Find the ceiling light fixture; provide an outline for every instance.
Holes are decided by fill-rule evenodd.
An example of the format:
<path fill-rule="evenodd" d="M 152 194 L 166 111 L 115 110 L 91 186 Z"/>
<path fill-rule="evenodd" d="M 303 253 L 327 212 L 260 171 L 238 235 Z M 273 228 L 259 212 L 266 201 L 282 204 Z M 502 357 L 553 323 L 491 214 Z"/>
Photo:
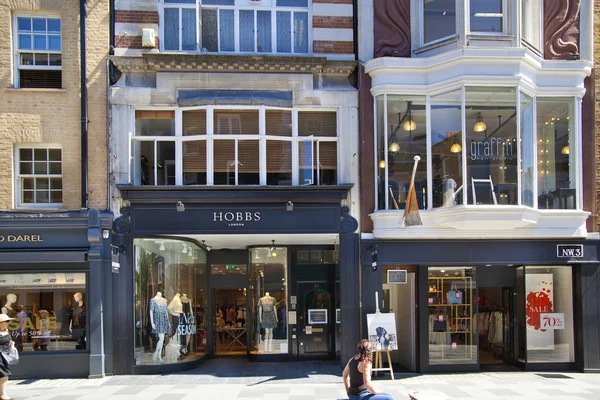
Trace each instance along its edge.
<path fill-rule="evenodd" d="M 202 240 L 202 243 L 206 250 L 207 251 L 211 251 L 212 247 L 208 245 L 205 244 L 205 240 Z"/>
<path fill-rule="evenodd" d="M 567 155 L 570 154 L 570 149 L 568 144 L 566 145 L 562 148 L 561 152 L 563 155 Z"/>
<path fill-rule="evenodd" d="M 275 246 L 275 240 L 272 240 L 272 246 L 270 248 L 270 252 L 272 253 L 270 253 L 272 257 L 276 257 L 277 255 L 276 249 Z"/>
<path fill-rule="evenodd" d="M 477 116 L 477 121 L 474 126 L 473 128 L 475 132 L 483 132 L 487 130 L 487 125 L 483 121 L 481 113 L 478 113 Z"/>

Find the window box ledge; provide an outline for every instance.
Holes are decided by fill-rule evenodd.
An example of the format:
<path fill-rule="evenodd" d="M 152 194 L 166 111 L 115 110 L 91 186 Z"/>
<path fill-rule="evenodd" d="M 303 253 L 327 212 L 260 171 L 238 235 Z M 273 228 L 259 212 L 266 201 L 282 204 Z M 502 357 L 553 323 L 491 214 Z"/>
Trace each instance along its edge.
<path fill-rule="evenodd" d="M 402 224 L 403 210 L 396 210 L 378 211 L 369 215 L 374 223 L 373 234 L 379 239 L 404 238 L 408 239 L 425 238 L 542 238 L 588 237 L 585 222 L 590 213 L 580 210 L 538 210 L 521 206 L 457 206 L 427 211 L 420 211 L 420 215 L 423 222 L 423 226 L 413 226 L 404 228 Z"/>
<path fill-rule="evenodd" d="M 449 37 L 441 39 L 425 44 L 422 46 L 413 50 L 413 54 L 419 54 L 424 53 L 437 48 L 445 46 L 449 44 L 458 42 L 460 36 L 454 35 Z"/>
<path fill-rule="evenodd" d="M 467 40 L 471 40 L 492 41 L 503 41 L 510 42 L 515 40 L 515 35 L 506 35 L 501 33 L 495 34 L 475 33 L 471 33 L 467 35 Z"/>
<path fill-rule="evenodd" d="M 57 93 L 66 93 L 67 90 L 63 88 L 64 89 L 42 88 L 5 88 L 5 91 L 12 92 L 35 92 L 40 93 L 38 92 Z"/>

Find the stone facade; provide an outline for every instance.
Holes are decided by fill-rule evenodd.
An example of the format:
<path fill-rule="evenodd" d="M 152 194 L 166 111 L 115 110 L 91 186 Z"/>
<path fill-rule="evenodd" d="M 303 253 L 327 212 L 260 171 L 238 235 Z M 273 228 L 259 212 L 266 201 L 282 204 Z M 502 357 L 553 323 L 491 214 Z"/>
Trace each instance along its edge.
<path fill-rule="evenodd" d="M 15 83 L 15 66 L 13 40 L 4 40 L 0 45 L 0 209 L 15 209 L 15 179 L 14 162 L 15 146 L 23 143 L 60 145 L 62 149 L 63 177 L 63 209 L 79 209 L 81 205 L 81 188 L 80 57 L 79 20 L 80 2 L 76 0 L 50 0 L 44 1 L 10 0 L 0 2 L 0 34 L 5 38 L 13 38 L 13 17 L 19 13 L 60 16 L 62 40 L 62 89 L 17 89 Z M 107 62 L 109 43 L 109 2 L 104 0 L 87 0 L 87 32 L 88 114 L 89 160 L 88 171 L 88 207 L 108 209 L 107 190 L 107 101 L 106 97 L 107 83 Z"/>

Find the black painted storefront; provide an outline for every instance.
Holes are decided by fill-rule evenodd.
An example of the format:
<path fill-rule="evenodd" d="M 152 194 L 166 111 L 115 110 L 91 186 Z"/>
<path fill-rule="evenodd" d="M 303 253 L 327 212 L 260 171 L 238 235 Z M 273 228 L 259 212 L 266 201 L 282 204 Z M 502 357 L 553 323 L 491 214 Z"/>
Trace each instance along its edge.
<path fill-rule="evenodd" d="M 115 343 L 115 372 L 119 374 L 142 373 L 159 373 L 180 371 L 194 367 L 212 355 L 210 350 L 203 358 L 193 361 L 159 365 L 136 366 L 134 359 L 134 325 L 133 306 L 134 280 L 133 273 L 134 251 L 133 240 L 137 238 L 155 238 L 167 235 L 175 235 L 184 240 L 186 235 L 234 234 L 240 235 L 263 234 L 337 234 L 339 246 L 339 283 L 342 325 L 357 329 L 345 329 L 338 345 L 341 349 L 341 359 L 349 358 L 353 352 L 359 337 L 358 323 L 359 319 L 358 279 L 359 267 L 359 239 L 356 220 L 348 214 L 349 210 L 341 205 L 352 186 L 268 187 L 138 187 L 118 186 L 124 200 L 130 205 L 122 210 L 122 216 L 116 219 L 113 228 L 115 233 L 113 244 L 119 246 L 122 278 L 115 287 L 115 301 L 122 306 L 115 309 L 116 338 Z M 251 360 L 267 360 L 296 359 L 297 342 L 291 338 L 295 325 L 289 325 L 288 341 L 289 351 L 287 356 L 268 354 L 250 357 Z M 218 276 L 209 278 L 208 288 L 240 287 L 248 282 L 247 276 L 224 279 Z M 228 253 L 229 263 L 235 263 L 231 257 L 247 262 L 248 251 L 236 250 Z M 219 252 L 212 251 L 208 255 L 208 262 L 217 262 Z M 210 322 L 209 329 L 213 328 L 212 307 L 208 307 L 207 318 Z M 290 305 L 290 296 L 295 295 L 294 289 L 288 285 L 287 301 Z M 212 349 L 214 338 L 210 334 L 207 339 L 207 348 Z M 182 202 L 184 211 L 177 211 L 177 202 Z M 335 268 L 334 275 L 327 277 L 335 283 Z M 287 245 L 289 252 L 297 246 Z"/>
<path fill-rule="evenodd" d="M 382 271 L 384 266 L 399 265 L 416 267 L 417 273 L 416 303 L 417 307 L 417 372 L 466 371 L 480 371 L 480 364 L 464 365 L 429 365 L 428 323 L 428 267 L 447 266 L 487 268 L 486 280 L 495 280 L 499 286 L 515 278 L 506 275 L 507 266 L 514 268 L 521 266 L 571 266 L 573 273 L 573 310 L 575 362 L 554 364 L 516 363 L 519 367 L 529 370 L 575 370 L 587 372 L 600 372 L 600 263 L 598 254 L 600 242 L 596 240 L 570 240 L 362 240 L 361 245 L 361 295 L 362 299 L 361 322 L 361 335 L 367 335 L 366 314 L 375 312 L 375 291 L 379 292 L 380 304 L 383 298 L 383 278 Z M 560 247 L 583 249 L 581 257 L 562 257 L 558 254 Z M 373 249 L 377 250 L 377 269 L 373 269 Z M 498 273 L 493 273 L 495 267 Z"/>
<path fill-rule="evenodd" d="M 20 378 L 99 377 L 112 373 L 112 326 L 109 313 L 112 308 L 112 281 L 116 275 L 111 270 L 111 257 L 110 234 L 112 223 L 112 214 L 91 209 L 71 212 L 49 212 L 27 213 L 8 212 L 0 214 L 0 275 L 75 273 L 84 273 L 86 278 L 85 303 L 86 322 L 85 335 L 88 349 L 71 351 L 26 351 L 21 353 L 19 363 L 11 367 L 12 376 Z M 2 297 L 19 286 L 2 286 Z M 57 314 L 60 310 L 50 310 Z M 23 306 L 30 307 L 25 301 Z"/>

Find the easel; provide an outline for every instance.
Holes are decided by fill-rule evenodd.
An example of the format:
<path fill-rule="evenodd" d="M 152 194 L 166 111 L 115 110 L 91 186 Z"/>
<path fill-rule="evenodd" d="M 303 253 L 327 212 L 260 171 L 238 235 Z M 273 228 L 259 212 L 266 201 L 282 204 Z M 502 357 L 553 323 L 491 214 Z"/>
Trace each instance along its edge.
<path fill-rule="evenodd" d="M 371 369 L 371 370 L 377 378 L 379 371 L 389 371 L 392 380 L 395 380 L 394 375 L 391 359 L 391 350 L 373 350 L 374 358 L 373 362 L 375 367 Z M 386 368 L 383 367 L 383 358 L 382 353 L 387 353 L 387 357 L 388 367 Z M 380 314 L 378 299 L 378 293 L 376 290 L 375 294 L 376 300 L 376 314 Z"/>

